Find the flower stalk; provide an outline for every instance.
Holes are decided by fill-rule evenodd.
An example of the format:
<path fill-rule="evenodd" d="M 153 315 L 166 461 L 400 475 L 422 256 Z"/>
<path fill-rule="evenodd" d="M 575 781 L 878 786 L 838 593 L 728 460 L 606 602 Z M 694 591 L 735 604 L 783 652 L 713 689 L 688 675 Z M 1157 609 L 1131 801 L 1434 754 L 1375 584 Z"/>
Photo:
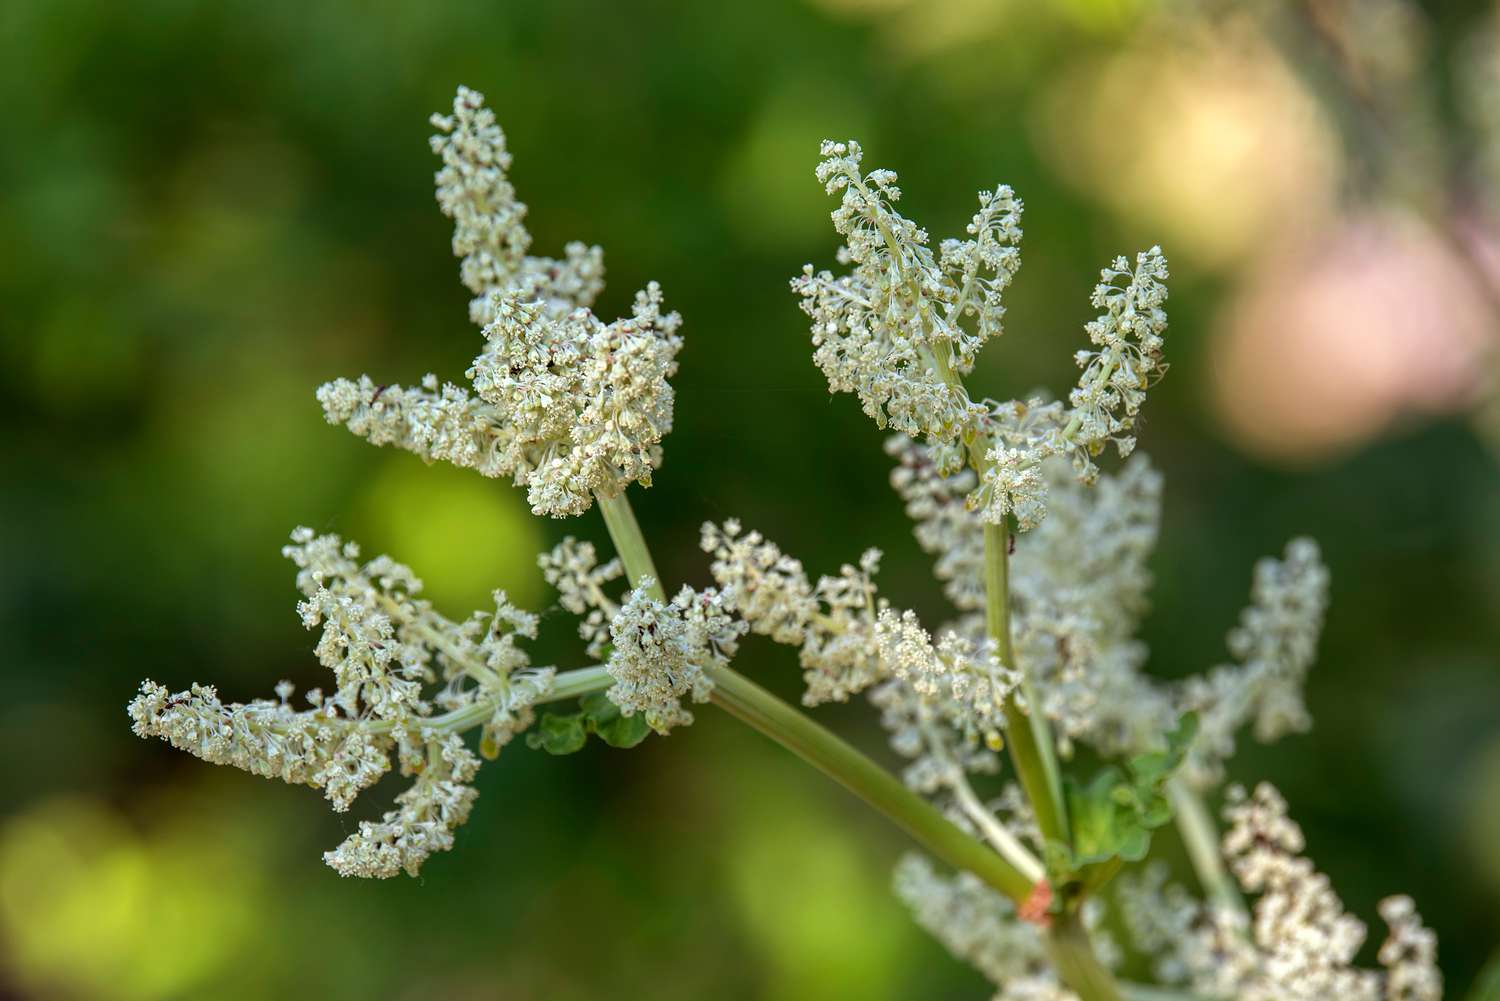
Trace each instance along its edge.
<path fill-rule="evenodd" d="M 1084 1001 L 1123 1001 L 1123 996 L 1111 975 L 1097 957 L 1088 934 L 1075 910 L 1069 910 L 1056 918 L 1046 937 L 1047 950 L 1062 981 Z"/>
<path fill-rule="evenodd" d="M 1010 636 L 1008 590 L 1009 527 L 985 524 L 984 538 L 987 596 L 986 613 L 988 630 L 1002 663 L 1016 667 L 1022 678 L 1020 689 L 1030 711 L 1023 712 L 1013 695 L 1006 700 L 1005 711 L 1007 743 L 1011 759 L 1036 815 L 1038 826 L 1045 840 L 1066 845 L 1069 841 L 1069 830 L 1054 747 L 1049 729 L 1024 668 L 1016 664 Z"/>
<path fill-rule="evenodd" d="M 710 665 L 703 670 L 713 683 L 711 702 L 824 772 L 911 835 L 927 850 L 950 865 L 970 872 L 1018 904 L 1027 900 L 1035 882 L 999 855 L 953 825 L 939 811 L 908 789 L 903 783 L 844 740 L 728 666 Z M 648 547 L 624 490 L 611 497 L 598 497 L 605 522 L 631 583 L 638 586 L 642 577 L 651 575 L 660 601 L 664 592 Z"/>
<path fill-rule="evenodd" d="M 1231 913 L 1242 916 L 1247 914 L 1245 903 L 1234 880 L 1224 866 L 1216 825 L 1201 796 L 1179 778 L 1175 778 L 1166 785 L 1177 827 L 1200 883 L 1211 900 Z"/>

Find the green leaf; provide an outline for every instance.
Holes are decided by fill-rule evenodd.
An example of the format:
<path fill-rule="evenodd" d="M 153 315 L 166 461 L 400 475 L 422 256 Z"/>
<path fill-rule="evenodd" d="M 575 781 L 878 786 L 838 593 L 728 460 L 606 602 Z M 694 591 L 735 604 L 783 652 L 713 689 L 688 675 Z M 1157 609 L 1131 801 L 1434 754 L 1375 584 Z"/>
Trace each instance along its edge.
<path fill-rule="evenodd" d="M 618 748 L 631 748 L 641 743 L 650 732 L 644 714 L 638 713 L 627 717 L 622 715 L 618 707 L 601 692 L 595 692 L 581 697 L 580 704 L 583 713 L 589 721 L 590 729 L 609 745 Z"/>
<path fill-rule="evenodd" d="M 600 691 L 580 697 L 580 711 L 572 714 L 545 713 L 538 724 L 525 738 L 529 747 L 557 755 L 571 754 L 583 749 L 589 734 L 595 734 L 611 747 L 630 748 L 639 744 L 651 732 L 643 714 L 637 714 L 627 717 Z"/>
<path fill-rule="evenodd" d="M 528 747 L 543 750 L 550 754 L 563 755 L 574 753 L 582 749 L 587 739 L 584 716 L 580 713 L 565 715 L 545 713 L 535 728 L 527 736 Z"/>
<path fill-rule="evenodd" d="M 1064 786 L 1073 837 L 1071 867 L 1075 880 L 1087 890 L 1097 889 L 1111 878 L 1123 862 L 1141 861 L 1148 854 L 1152 831 L 1170 821 L 1173 812 L 1164 786 L 1180 766 L 1197 729 L 1197 717 L 1190 713 L 1183 716 L 1175 730 L 1167 736 L 1166 750 L 1135 756 L 1121 769 L 1114 766 L 1105 767 L 1085 785 L 1068 779 Z"/>

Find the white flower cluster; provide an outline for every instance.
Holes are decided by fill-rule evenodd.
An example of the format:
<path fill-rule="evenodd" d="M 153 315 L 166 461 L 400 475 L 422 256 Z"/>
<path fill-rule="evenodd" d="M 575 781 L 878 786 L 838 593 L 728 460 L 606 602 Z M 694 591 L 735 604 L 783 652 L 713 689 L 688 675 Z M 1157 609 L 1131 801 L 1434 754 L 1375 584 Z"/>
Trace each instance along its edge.
<path fill-rule="evenodd" d="M 755 632 L 799 648 L 806 686 L 802 700 L 808 707 L 838 701 L 867 690 L 893 734 L 892 745 L 913 762 L 906 772 L 909 783 L 927 793 L 949 786 L 955 773 L 993 769 L 994 757 L 986 750 L 1000 747 L 1004 702 L 1020 681 L 1015 671 L 1000 663 L 991 640 L 983 635 L 944 628 L 935 643 L 911 611 L 896 612 L 877 592 L 873 577 L 878 568 L 879 550 L 866 551 L 858 566 L 844 565 L 837 576 L 822 576 L 814 586 L 801 564 L 755 531 L 745 532 L 733 518 L 721 526 L 706 522 L 702 529 L 701 547 L 713 557 L 711 569 L 725 603 Z"/>
<path fill-rule="evenodd" d="M 446 461 L 493 478 L 509 474 L 508 460 L 514 438 L 501 411 L 452 383 L 440 385 L 436 376 L 430 373 L 422 378 L 420 387 L 403 387 L 398 384 L 378 384 L 366 375 L 357 380 L 337 379 L 319 387 L 316 395 L 329 423 L 343 426 L 376 446 L 390 445 L 415 454 L 428 463 Z"/>
<path fill-rule="evenodd" d="M 483 328 L 486 345 L 466 374 L 474 392 L 426 376 L 420 389 L 379 384 L 367 377 L 331 381 L 317 391 L 327 419 L 375 443 L 410 450 L 427 461 L 448 461 L 492 477 L 509 477 L 526 488 L 534 512 L 559 518 L 588 510 L 596 493 L 613 496 L 634 481 L 647 486 L 662 459 L 661 439 L 672 427 L 674 396 L 669 380 L 677 371 L 679 315 L 663 311 L 661 290 L 654 281 L 636 295 L 631 317 L 604 324 L 588 308 L 604 285 L 600 249 L 571 243 L 563 260 L 527 256 L 531 238 L 524 225 L 525 211 L 505 174 L 510 162 L 504 136 L 479 94 L 461 87 L 451 116 L 434 116 L 433 149 L 444 161 L 436 177 L 438 203 L 455 223 L 453 243 L 464 283 L 477 295 L 470 313 Z"/>
<path fill-rule="evenodd" d="M 560 318 L 580 307 L 590 307 L 604 286 L 603 249 L 571 241 L 562 260 L 526 255 L 532 239 L 524 223 L 528 207 L 519 201 L 507 175 L 512 160 L 504 134 L 482 94 L 463 86 L 458 88 L 451 115 L 434 114 L 429 121 L 439 132 L 430 139 L 433 152 L 443 159 L 435 178 L 436 198 L 444 214 L 454 220 L 453 253 L 461 259 L 461 279 L 475 296 L 470 308 L 473 321 L 483 327 L 493 320 L 494 293 L 513 293 L 528 301 L 540 301 L 554 318 Z"/>
<path fill-rule="evenodd" d="M 1156 542 L 1160 523 L 1161 477 L 1143 456 L 1135 456 L 1115 475 L 1101 475 L 1091 489 L 1073 479 L 1065 462 L 1053 460 L 1038 468 L 1049 479 L 1053 515 L 1035 531 L 1015 538 L 1010 565 L 1011 618 L 1018 665 L 1026 667 L 1041 711 L 1053 722 L 1065 751 L 1073 740 L 1084 740 L 1106 755 L 1139 752 L 1172 727 L 1176 712 L 1172 693 L 1142 673 L 1147 651 L 1134 635 L 1147 606 L 1151 577 L 1146 565 Z M 983 522 L 964 502 L 974 474 L 966 469 L 944 476 L 939 448 L 895 437 L 886 446 L 899 461 L 890 478 L 914 522 L 918 544 L 936 558 L 935 571 L 952 603 L 963 615 L 953 628 L 976 643 L 985 636 Z"/>
<path fill-rule="evenodd" d="M 1162 480 L 1144 456 L 1134 456 L 1114 475 L 1100 475 L 1092 487 L 1082 487 L 1059 460 L 1042 465 L 1051 495 L 1051 516 L 1035 531 L 1015 538 L 1010 570 L 1012 630 L 1018 665 L 1026 670 L 1041 711 L 1050 719 L 1066 753 L 1072 741 L 1083 741 L 1107 757 L 1149 750 L 1182 711 L 1199 713 L 1199 731 L 1183 773 L 1196 786 L 1212 785 L 1222 774 L 1222 762 L 1233 754 L 1235 734 L 1249 723 L 1257 740 L 1268 742 L 1311 725 L 1300 693 L 1313 660 L 1327 605 L 1328 573 L 1312 540 L 1292 540 L 1282 560 L 1263 559 L 1255 569 L 1251 604 L 1228 639 L 1238 662 L 1170 686 L 1153 681 L 1144 671 L 1148 650 L 1135 636 L 1153 580 L 1146 566 L 1159 535 Z M 899 438 L 886 447 L 899 461 L 890 478 L 914 522 L 918 544 L 936 558 L 935 572 L 961 616 L 953 629 L 974 641 L 983 637 L 983 523 L 963 502 L 971 471 L 943 475 L 941 448 Z"/>
<path fill-rule="evenodd" d="M 1228 635 L 1228 646 L 1238 665 L 1218 667 L 1206 675 L 1186 681 L 1179 699 L 1183 708 L 1199 713 L 1200 730 L 1184 774 L 1198 786 L 1216 782 L 1222 773 L 1222 762 L 1234 753 L 1235 733 L 1249 721 L 1257 739 L 1267 743 L 1289 733 L 1307 730 L 1312 725 L 1301 692 L 1314 658 L 1328 603 L 1329 574 L 1315 542 L 1304 537 L 1288 543 L 1283 560 L 1262 559 L 1254 569 L 1251 605 L 1243 611 L 1240 624 Z"/>
<path fill-rule="evenodd" d="M 965 488 L 969 504 L 995 525 L 1014 515 L 1022 531 L 1036 527 L 1046 514 L 1049 477 L 1041 467 L 1054 455 L 1070 458 L 1076 475 L 1087 484 L 1099 475 L 1094 460 L 1111 441 L 1123 457 L 1134 449 L 1133 428 L 1147 388 L 1167 370 L 1162 358 L 1168 266 L 1158 246 L 1137 255 L 1134 265 L 1121 256 L 1104 269 L 1090 301 L 1103 312 L 1085 326 L 1093 347 L 1075 354 L 1083 373 L 1065 405 L 1041 400 L 975 403 L 959 378 L 971 371 L 980 345 L 1001 331 L 1001 294 L 1018 268 L 1021 203 L 1007 186 L 980 193 L 980 210 L 968 226 L 969 240 L 946 240 L 934 256 L 925 231 L 893 209 L 901 194 L 893 171 L 878 169 L 865 173 L 858 142 L 824 142 L 817 176 L 829 193 L 842 196 L 832 221 L 845 242 L 837 258 L 852 270 L 841 278 L 809 266 L 791 283 L 810 319 L 815 360 L 834 392 L 856 392 L 869 416 L 912 437 L 924 436 L 949 450 L 939 467 L 952 474 L 961 460 L 960 444 L 983 455 L 980 481 Z"/>
<path fill-rule="evenodd" d="M 495 592 L 496 609 L 455 624 L 440 615 L 419 595 L 423 584 L 408 568 L 382 555 L 361 565 L 356 545 L 300 527 L 283 551 L 298 567 L 299 613 L 306 627 L 322 629 L 316 656 L 335 676 L 333 692 L 309 691 L 306 710 L 291 707 L 292 684 L 278 684 L 277 699 L 225 705 L 211 686 L 196 685 L 176 695 L 149 679 L 127 709 L 138 736 L 160 738 L 207 761 L 322 789 L 337 811 L 347 810 L 356 796 L 390 770 L 394 752 L 401 772 L 416 779 L 380 823 L 367 823 L 324 859 L 342 874 L 387 877 L 403 870 L 415 875 L 428 854 L 452 847 L 452 829 L 464 821 L 475 792 L 465 784 L 479 764 L 456 734 L 475 725 L 481 727 L 481 750 L 489 757 L 533 721 L 532 706 L 552 690 L 553 670 L 533 670 L 515 638 L 535 636 L 536 620 Z"/>
<path fill-rule="evenodd" d="M 1436 966 L 1436 938 L 1423 926 L 1409 897 L 1390 897 L 1378 906 L 1391 931 L 1377 957 L 1384 971 L 1362 969 L 1351 965 L 1367 934 L 1364 924 L 1348 913 L 1327 879 L 1301 854 L 1306 846 L 1301 828 L 1288 817 L 1285 800 L 1268 784 L 1260 784 L 1251 797 L 1235 787 L 1224 815 L 1231 825 L 1223 839 L 1223 854 L 1242 889 L 1257 896 L 1249 922 L 1227 907 L 1201 905 L 1177 887 L 1165 884 L 1163 870 L 1148 870 L 1144 877 L 1122 883 L 1122 913 L 1137 945 L 1156 954 L 1156 973 L 1164 982 L 1182 984 L 1204 997 L 1255 1001 L 1442 1001 L 1442 978 Z"/>
<path fill-rule="evenodd" d="M 994 642 L 987 637 L 971 638 L 951 628 L 942 632 L 936 645 L 910 609 L 899 614 L 887 608 L 877 618 L 876 640 L 882 663 L 897 678 L 910 685 L 916 695 L 943 700 L 963 708 L 959 718 L 993 745 L 998 744 L 1006 700 L 1020 684 L 1020 673 L 999 661 Z"/>
<path fill-rule="evenodd" d="M 702 527 L 701 548 L 713 556 L 711 569 L 726 604 L 757 633 L 769 636 L 777 642 L 799 646 L 806 687 L 802 701 L 809 706 L 847 699 L 889 675 L 881 661 L 876 636 L 876 617 L 886 606 L 873 581 L 882 554 L 877 549 L 866 550 L 857 567 L 845 564 L 837 576 L 822 576 L 813 586 L 799 561 L 789 557 L 755 531 L 744 534 L 738 521 L 730 518 L 721 527 L 707 522 Z"/>
<path fill-rule="evenodd" d="M 693 721 L 693 715 L 680 704 L 689 695 L 695 703 L 708 701 L 713 684 L 703 669 L 709 665 L 726 666 L 747 626 L 733 616 L 718 592 L 711 588 L 700 592 L 686 586 L 666 605 L 651 596 L 655 581 L 644 577 L 611 619 L 609 629 L 613 648 L 607 667 L 615 683 L 606 693 L 626 717 L 642 712 L 649 727 L 661 734 Z"/>
<path fill-rule="evenodd" d="M 1143 454 L 1127 461 L 1116 475 L 1102 475 L 1092 488 L 1081 486 L 1058 461 L 1045 466 L 1052 483 L 1052 515 L 1035 532 L 1019 537 L 1011 564 L 1012 627 L 1017 659 L 1028 673 L 1041 711 L 1052 720 L 1065 753 L 1073 741 L 1084 741 L 1106 756 L 1138 752 L 1149 747 L 1175 724 L 1174 696 L 1143 673 L 1148 651 L 1135 634 L 1148 607 L 1152 577 L 1147 566 L 1159 535 L 1163 479 Z"/>
<path fill-rule="evenodd" d="M 1123 459 L 1135 449 L 1134 425 L 1148 387 L 1167 371 L 1161 354 L 1167 319 L 1165 311 L 1167 267 L 1159 246 L 1138 254 L 1134 268 L 1123 256 L 1104 269 L 1091 298 L 1092 305 L 1105 311 L 1085 326 L 1095 350 L 1079 350 L 1074 357 L 1083 373 L 1069 396 L 1069 407 L 1036 399 L 997 406 L 993 413 L 992 445 L 987 452 L 981 486 L 972 497 L 986 521 L 1001 523 L 1012 514 L 1022 532 L 1038 526 L 1048 511 L 1048 478 L 1039 467 L 1055 455 L 1069 458 L 1076 476 L 1083 483 L 1092 483 L 1100 474 L 1094 460 L 1111 441 Z"/>
<path fill-rule="evenodd" d="M 661 288 L 654 282 L 636 295 L 632 317 L 605 324 L 584 309 L 555 320 L 548 317 L 540 304 L 509 297 L 498 301 L 495 321 L 484 330 L 488 345 L 467 373 L 480 397 L 505 414 L 514 437 L 505 463 L 519 484 L 525 484 L 534 512 L 553 516 L 576 515 L 588 510 L 595 492 L 615 495 L 633 481 L 650 486 L 653 471 L 662 462 L 661 440 L 672 427 L 674 394 L 668 379 L 677 372 L 679 315 L 662 312 Z"/>
<path fill-rule="evenodd" d="M 892 207 L 901 195 L 893 171 L 879 169 L 864 173 L 859 143 L 824 141 L 816 174 L 829 194 L 841 194 L 840 205 L 832 214 L 835 229 L 844 239 L 838 262 L 852 267 L 850 273 L 838 278 L 809 264 L 791 283 L 812 323 L 814 359 L 827 378 L 831 392 L 857 392 L 865 411 L 883 427 L 889 425 L 910 434 L 952 440 L 984 418 L 985 408 L 973 402 L 945 372 L 967 373 L 982 342 L 1001 332 L 1001 295 L 1019 265 L 1021 202 L 1007 186 L 979 194 L 980 209 L 968 227 L 969 240 L 944 240 L 937 255 L 930 249 L 927 233 Z"/>
<path fill-rule="evenodd" d="M 550 551 L 537 557 L 546 582 L 559 592 L 559 602 L 563 608 L 580 618 L 579 631 L 591 657 L 602 657 L 606 646 L 610 641 L 610 621 L 619 609 L 618 603 L 609 597 L 604 589 L 623 575 L 623 567 L 618 557 L 599 565 L 594 545 L 568 536 Z"/>
<path fill-rule="evenodd" d="M 426 858 L 433 853 L 452 849 L 455 829 L 467 820 L 478 791 L 467 784 L 476 774 L 480 762 L 457 735 L 451 735 L 440 742 L 427 742 L 419 762 L 413 764 L 414 783 L 396 797 L 396 809 L 385 812 L 379 822 L 361 821 L 357 831 L 324 856 L 328 865 L 344 876 L 389 878 L 403 871 L 415 877 Z"/>

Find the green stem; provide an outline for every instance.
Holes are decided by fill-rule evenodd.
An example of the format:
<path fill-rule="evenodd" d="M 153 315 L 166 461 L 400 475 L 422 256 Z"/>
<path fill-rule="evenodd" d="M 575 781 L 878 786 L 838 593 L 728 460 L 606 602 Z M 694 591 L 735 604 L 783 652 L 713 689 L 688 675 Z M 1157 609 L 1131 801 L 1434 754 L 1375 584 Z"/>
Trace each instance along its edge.
<path fill-rule="evenodd" d="M 1248 913 L 1238 887 L 1225 868 L 1220 850 L 1218 833 L 1212 817 L 1201 797 L 1177 777 L 1167 784 L 1167 792 L 1173 808 L 1174 819 L 1200 883 L 1212 901 L 1243 917 Z"/>
<path fill-rule="evenodd" d="M 714 684 L 712 702 L 821 770 L 913 836 L 924 848 L 950 865 L 970 872 L 1017 903 L 1025 902 L 1035 884 L 1007 861 L 947 820 L 942 814 L 889 773 L 835 734 L 728 667 L 706 666 L 705 672 Z M 632 584 L 655 572 L 651 554 L 623 491 L 612 498 L 597 497 L 608 528 Z M 664 601 L 658 578 L 654 594 Z"/>
<path fill-rule="evenodd" d="M 609 688 L 614 681 L 602 664 L 589 667 L 560 672 L 554 676 L 552 689 L 536 700 L 537 705 L 561 701 Z M 495 712 L 496 704 L 493 699 L 480 698 L 471 704 L 447 713 L 421 718 L 421 727 L 449 733 L 462 733 L 490 718 Z M 399 722 L 387 718 L 354 723 L 370 733 L 385 733 L 395 729 Z"/>
<path fill-rule="evenodd" d="M 1046 842 L 1069 843 L 1070 837 L 1059 769 L 1049 728 L 1024 667 L 1016 663 L 1010 635 L 1008 575 L 1009 526 L 986 524 L 984 528 L 987 627 L 1002 663 L 1019 671 L 1022 679 L 1020 689 L 1029 710 L 1024 713 L 1013 695 L 1005 702 L 1006 744 L 1025 793 L 1032 804 L 1039 828 Z"/>
<path fill-rule="evenodd" d="M 1013 693 L 1005 702 L 1006 742 L 1015 768 L 1036 816 L 1038 827 L 1046 843 L 1070 844 L 1069 824 L 1053 739 L 1028 675 L 1014 655 L 1010 624 L 1008 563 L 1010 542 L 1009 519 L 1000 525 L 984 524 L 984 535 L 987 630 L 1003 663 L 1021 673 L 1020 690 L 1029 711 L 1023 713 Z M 1073 906 L 1067 906 L 1045 938 L 1060 979 L 1083 1001 L 1123 1001 L 1111 973 L 1100 963 Z M 951 363 L 951 345 L 941 341 L 933 346 L 939 375 L 956 393 L 968 394 Z M 963 438 L 972 468 L 982 480 L 987 463 L 985 439 L 972 431 Z"/>
<path fill-rule="evenodd" d="M 641 580 L 648 577 L 654 582 L 648 591 L 655 599 L 664 603 L 667 599 L 662 581 L 625 492 L 621 491 L 612 496 L 596 491 L 595 496 L 609 533 L 624 567 L 628 579 L 633 586 L 638 586 Z"/>
<path fill-rule="evenodd" d="M 1045 938 L 1047 950 L 1062 981 L 1084 1001 L 1123 1001 L 1122 995 L 1112 976 L 1099 960 L 1093 949 L 1090 939 L 1075 910 L 1070 909 L 1057 917 Z"/>
<path fill-rule="evenodd" d="M 906 831 L 931 854 L 958 869 L 967 871 L 1019 904 L 1025 902 L 1033 888 L 1033 881 L 981 842 L 957 828 L 937 810 L 885 770 L 836 735 L 732 669 L 712 666 L 705 671 L 714 683 L 714 703 L 828 775 Z"/>
<path fill-rule="evenodd" d="M 1020 689 L 1029 711 L 1023 713 L 1013 694 L 1005 702 L 1006 740 L 1011 758 L 1045 841 L 1070 844 L 1069 827 L 1053 739 L 1026 671 L 1014 656 L 1010 627 L 1008 565 L 1010 537 L 1008 519 L 1004 525 L 984 524 L 984 538 L 987 629 L 1002 663 L 1018 671 L 1022 678 Z M 942 339 L 932 346 L 937 373 L 951 389 L 967 398 L 967 390 L 951 363 L 952 345 Z M 970 464 L 982 481 L 987 463 L 985 439 L 972 432 L 964 436 Z"/>

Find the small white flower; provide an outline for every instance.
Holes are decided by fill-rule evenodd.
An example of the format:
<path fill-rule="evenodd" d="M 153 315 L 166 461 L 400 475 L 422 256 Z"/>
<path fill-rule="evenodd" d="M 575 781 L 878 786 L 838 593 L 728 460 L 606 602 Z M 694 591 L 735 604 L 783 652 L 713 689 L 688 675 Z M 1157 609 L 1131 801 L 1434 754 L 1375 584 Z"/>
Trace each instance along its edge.
<path fill-rule="evenodd" d="M 391 769 L 393 753 L 402 773 L 417 779 L 380 823 L 367 822 L 325 860 L 344 875 L 389 876 L 404 870 L 414 875 L 427 855 L 452 846 L 452 828 L 462 822 L 476 793 L 467 785 L 479 763 L 454 731 L 474 725 L 481 729 L 481 750 L 490 756 L 533 722 L 533 705 L 552 690 L 554 670 L 533 668 L 515 638 L 536 636 L 536 617 L 511 606 L 503 592 L 494 592 L 495 607 L 457 624 L 438 614 L 420 595 L 422 583 L 409 568 L 383 555 L 361 564 L 357 545 L 299 527 L 283 552 L 298 567 L 299 615 L 307 628 L 321 630 L 316 656 L 335 675 L 334 693 L 309 692 L 310 709 L 293 710 L 289 681 L 276 685 L 277 699 L 224 704 L 212 686 L 197 685 L 175 694 L 148 680 L 127 708 L 137 736 L 156 737 L 210 762 L 321 789 L 339 812 Z M 433 716 L 434 707 L 448 711 L 448 717 Z"/>
<path fill-rule="evenodd" d="M 714 589 L 698 592 L 686 586 L 667 604 L 660 603 L 648 593 L 655 582 L 645 577 L 611 619 L 610 632 L 614 648 L 607 669 L 616 682 L 606 693 L 626 717 L 641 712 L 653 730 L 666 735 L 674 726 L 691 724 L 694 716 L 680 704 L 686 696 L 699 703 L 709 699 L 713 684 L 703 670 L 705 665 L 727 665 L 747 627 L 732 616 Z"/>
<path fill-rule="evenodd" d="M 443 160 L 435 179 L 436 196 L 443 213 L 454 220 L 453 253 L 461 259 L 461 280 L 475 295 L 470 311 L 474 322 L 482 326 L 491 321 L 495 292 L 515 291 L 528 301 L 542 301 L 550 314 L 560 317 L 579 307 L 589 307 L 603 288 L 602 249 L 576 242 L 567 244 L 563 260 L 526 255 L 532 239 L 524 224 L 528 206 L 519 201 L 507 175 L 512 160 L 504 134 L 480 93 L 460 86 L 454 100 L 452 115 L 433 115 L 430 122 L 439 132 L 430 139 L 432 151 Z"/>
<path fill-rule="evenodd" d="M 420 389 L 378 384 L 368 377 L 328 382 L 317 391 L 327 419 L 377 444 L 405 448 L 429 462 L 441 460 L 525 486 L 534 512 L 559 517 L 584 513 L 599 493 L 614 496 L 633 482 L 648 486 L 662 459 L 661 440 L 672 428 L 674 396 L 669 380 L 677 371 L 680 316 L 663 310 L 661 289 L 654 281 L 636 295 L 631 316 L 605 324 L 588 309 L 603 286 L 602 251 L 570 243 L 564 260 L 527 256 L 531 238 L 524 225 L 526 211 L 506 176 L 510 161 L 503 134 L 479 93 L 460 87 L 451 116 L 434 116 L 433 150 L 444 160 L 436 179 L 438 204 L 455 222 L 453 250 L 462 259 L 461 278 L 476 296 L 470 314 L 482 328 L 487 344 L 467 372 L 476 393 L 426 377 Z"/>
<path fill-rule="evenodd" d="M 1243 611 L 1239 626 L 1230 632 L 1227 645 L 1239 664 L 1218 667 L 1205 676 L 1189 679 L 1180 692 L 1181 707 L 1200 713 L 1200 729 L 1188 762 L 1187 775 L 1198 785 L 1213 783 L 1222 773 L 1222 762 L 1234 753 L 1236 731 L 1250 721 L 1256 738 L 1266 743 L 1289 733 L 1306 730 L 1312 723 L 1301 694 L 1307 674 L 1312 665 L 1327 608 L 1329 575 L 1314 541 L 1302 537 L 1289 543 L 1282 560 L 1263 559 L 1256 565 L 1252 587 L 1252 604 Z"/>

